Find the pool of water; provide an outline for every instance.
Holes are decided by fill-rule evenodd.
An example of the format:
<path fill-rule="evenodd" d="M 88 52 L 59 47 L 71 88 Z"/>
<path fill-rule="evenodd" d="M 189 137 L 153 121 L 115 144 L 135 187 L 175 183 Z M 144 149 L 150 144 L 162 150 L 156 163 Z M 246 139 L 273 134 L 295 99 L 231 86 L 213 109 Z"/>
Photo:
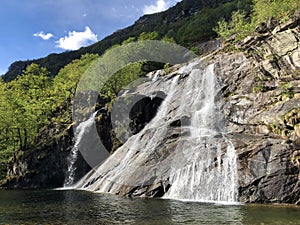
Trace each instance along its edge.
<path fill-rule="evenodd" d="M 293 206 L 273 205 L 220 205 L 157 199 L 130 199 L 122 197 L 80 191 L 28 190 L 17 191 L 13 190 L 0 190 L 0 224 L 140 224 L 227 224 L 300 224 L 300 207 Z"/>

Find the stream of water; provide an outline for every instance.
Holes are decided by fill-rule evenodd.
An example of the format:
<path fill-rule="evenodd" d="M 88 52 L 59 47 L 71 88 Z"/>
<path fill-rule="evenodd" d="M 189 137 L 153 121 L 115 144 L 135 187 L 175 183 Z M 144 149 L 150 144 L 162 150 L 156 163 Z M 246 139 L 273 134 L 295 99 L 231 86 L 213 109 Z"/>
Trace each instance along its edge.
<path fill-rule="evenodd" d="M 75 143 L 72 149 L 68 158 L 68 169 L 66 173 L 64 184 L 64 187 L 69 187 L 74 184 L 75 175 L 76 171 L 76 165 L 75 165 L 78 158 L 79 150 L 79 145 L 87 129 L 88 130 L 95 122 L 95 118 L 97 114 L 97 112 L 94 112 L 90 117 L 89 119 L 79 124 L 76 129 L 75 136 Z"/>

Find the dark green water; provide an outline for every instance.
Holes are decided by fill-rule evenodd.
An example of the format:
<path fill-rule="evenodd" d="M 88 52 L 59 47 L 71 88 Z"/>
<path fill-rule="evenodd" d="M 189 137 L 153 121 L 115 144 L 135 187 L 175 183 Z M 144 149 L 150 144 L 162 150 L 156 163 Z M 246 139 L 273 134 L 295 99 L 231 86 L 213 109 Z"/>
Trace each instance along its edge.
<path fill-rule="evenodd" d="M 166 200 L 140 199 L 131 199 L 109 195 L 105 195 L 86 192 L 74 191 L 54 191 L 50 190 L 28 191 L 12 191 L 0 190 L 0 224 L 140 224 L 235 224 L 300 224 L 300 207 L 286 206 L 269 206 L 257 205 L 245 206 L 241 205 L 237 206 L 230 206 Z"/>

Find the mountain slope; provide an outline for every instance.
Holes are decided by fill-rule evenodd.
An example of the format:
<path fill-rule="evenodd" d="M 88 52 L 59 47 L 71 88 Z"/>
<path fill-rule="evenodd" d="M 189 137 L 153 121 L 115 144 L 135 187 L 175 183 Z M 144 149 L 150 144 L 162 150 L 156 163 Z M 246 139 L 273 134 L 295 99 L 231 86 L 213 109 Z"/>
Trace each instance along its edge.
<path fill-rule="evenodd" d="M 16 76 L 20 75 L 25 68 L 30 64 L 35 63 L 47 68 L 50 72 L 50 76 L 53 77 L 58 73 L 60 69 L 75 59 L 79 59 L 84 53 L 103 54 L 105 50 L 114 45 L 119 44 L 130 37 L 137 38 L 143 32 L 151 32 L 156 31 L 160 37 L 167 36 L 175 39 L 176 42 L 186 47 L 189 47 L 216 37 L 215 33 L 212 29 L 222 17 L 229 18 L 231 14 L 231 12 L 238 9 L 248 11 L 250 10 L 250 0 L 184 0 L 175 6 L 163 12 L 150 15 L 143 16 L 132 25 L 124 29 L 117 31 L 100 41 L 88 47 L 83 47 L 78 50 L 65 52 L 58 54 L 51 54 L 44 58 L 24 61 L 17 61 L 11 64 L 8 71 L 3 77 L 3 81 L 8 81 L 13 80 Z"/>

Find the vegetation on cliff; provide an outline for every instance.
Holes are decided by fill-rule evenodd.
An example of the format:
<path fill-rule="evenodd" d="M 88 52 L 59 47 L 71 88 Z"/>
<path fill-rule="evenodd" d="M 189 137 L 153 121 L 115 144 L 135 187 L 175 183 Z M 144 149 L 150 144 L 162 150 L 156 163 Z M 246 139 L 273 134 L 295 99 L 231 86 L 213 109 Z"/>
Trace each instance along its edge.
<path fill-rule="evenodd" d="M 0 81 L 0 178 L 3 178 L 5 175 L 7 163 L 11 158 L 15 158 L 23 152 L 33 147 L 36 141 L 36 137 L 43 128 L 51 123 L 56 122 L 67 124 L 71 124 L 71 106 L 67 112 L 61 111 L 61 114 L 54 116 L 55 111 L 59 111 L 74 94 L 76 87 L 81 75 L 93 61 L 98 56 L 94 55 L 83 55 L 80 60 L 76 60 L 62 69 L 54 79 L 48 77 L 49 73 L 47 69 L 36 64 L 29 65 L 18 78 L 7 83 Z"/>
<path fill-rule="evenodd" d="M 241 10 L 233 11 L 230 19 L 222 18 L 218 23 L 217 27 L 214 28 L 214 30 L 222 39 L 227 40 L 233 38 L 237 41 L 249 35 L 257 29 L 259 32 L 259 25 L 267 23 L 270 19 L 279 21 L 283 22 L 289 19 L 294 16 L 295 12 L 300 8 L 298 0 L 261 0 L 253 0 L 252 9 L 251 13 L 249 15 L 249 11 L 245 11 Z"/>

